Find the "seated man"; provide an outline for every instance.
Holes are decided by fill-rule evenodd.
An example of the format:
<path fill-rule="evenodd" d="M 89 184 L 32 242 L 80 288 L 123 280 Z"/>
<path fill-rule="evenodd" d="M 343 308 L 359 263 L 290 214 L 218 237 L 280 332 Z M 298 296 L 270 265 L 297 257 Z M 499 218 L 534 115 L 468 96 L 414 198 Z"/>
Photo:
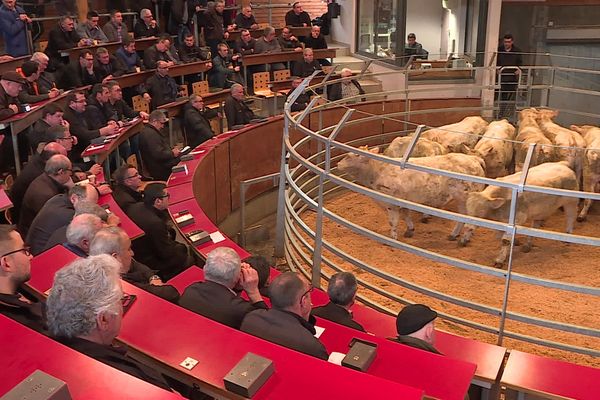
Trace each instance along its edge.
<path fill-rule="evenodd" d="M 310 76 L 314 71 L 318 70 L 322 70 L 322 68 L 318 61 L 314 60 L 314 56 L 312 48 L 305 48 L 303 51 L 303 61 L 297 61 L 292 64 L 292 75 L 297 76 L 303 78 Z"/>
<path fill-rule="evenodd" d="M 270 280 L 270 268 L 271 264 L 265 257 L 258 255 L 254 255 L 246 258 L 241 262 L 247 264 L 257 272 L 258 276 L 258 288 L 262 296 L 268 297 L 268 291 Z"/>
<path fill-rule="evenodd" d="M 39 153 L 38 148 L 41 143 L 49 142 L 47 134 L 48 129 L 54 126 L 62 125 L 64 126 L 68 125 L 63 118 L 64 113 L 60 106 L 53 103 L 45 106 L 42 112 L 42 118 L 36 121 L 31 129 L 26 132 L 26 136 L 33 153 Z"/>
<path fill-rule="evenodd" d="M 181 90 L 179 86 L 172 77 L 168 75 L 169 63 L 165 61 L 158 61 L 156 67 L 156 73 L 149 78 L 146 82 L 145 88 L 142 91 L 144 99 L 150 103 L 152 110 L 155 110 L 158 106 L 175 101 Z"/>
<path fill-rule="evenodd" d="M 196 147 L 205 141 L 213 137 L 215 133 L 213 131 L 210 124 L 210 119 L 217 117 L 220 114 L 215 110 L 205 107 L 201 95 L 191 94 L 189 101 L 184 107 L 184 125 L 189 147 L 194 148 Z"/>
<path fill-rule="evenodd" d="M 22 235 L 26 236 L 29 228 L 35 217 L 47 201 L 56 195 L 67 191 L 67 184 L 72 185 L 71 174 L 72 176 L 72 165 L 70 160 L 65 156 L 57 154 L 51 157 L 46 163 L 44 173 L 36 178 L 27 189 L 24 196 L 19 223 L 19 230 Z"/>
<path fill-rule="evenodd" d="M 234 328 L 238 330 L 246 314 L 257 309 L 268 309 L 258 289 L 258 273 L 247 264 L 241 264 L 239 256 L 234 250 L 226 247 L 219 247 L 208 254 L 204 268 L 205 281 L 192 284 L 186 288 L 179 301 L 179 305 L 199 314 Z M 237 287 L 243 289 L 251 301 L 246 301 L 233 291 Z"/>
<path fill-rule="evenodd" d="M 281 52 L 282 50 L 278 40 L 276 38 L 275 28 L 269 26 L 264 29 L 264 33 L 262 37 L 257 40 L 255 45 L 254 52 L 256 54 L 264 54 Z M 269 64 L 271 70 L 281 70 L 285 69 L 285 64 L 278 62 L 280 63 L 273 63 Z"/>
<path fill-rule="evenodd" d="M 84 46 L 86 41 L 83 37 L 82 39 L 75 30 L 75 26 L 73 18 L 69 16 L 62 16 L 59 21 L 58 25 L 49 32 L 48 41 L 45 52 L 51 61 L 49 67 L 51 71 L 55 71 L 62 66 L 62 61 L 61 50 L 71 49 L 77 47 Z"/>
<path fill-rule="evenodd" d="M 154 370 L 135 361 L 126 355 L 126 349 L 115 346 L 113 342 L 119 332 L 123 315 L 122 302 L 123 293 L 119 279 L 120 263 L 112 257 L 104 254 L 76 260 L 56 273 L 51 291 L 47 301 L 47 315 L 50 334 L 64 344 L 99 361 L 169 391 L 169 387 L 162 375 Z"/>
<path fill-rule="evenodd" d="M 3 315 L 39 332 L 45 332 L 45 322 L 43 316 L 42 304 L 29 299 L 21 292 L 21 285 L 30 280 L 30 261 L 32 257 L 27 246 L 24 243 L 18 232 L 10 225 L 0 225 L 0 313 Z"/>
<path fill-rule="evenodd" d="M 398 337 L 389 339 L 397 342 L 434 353 L 441 354 L 434 346 L 435 340 L 435 320 L 438 314 L 427 306 L 420 304 L 412 304 L 404 307 L 397 315 L 396 324 Z"/>
<path fill-rule="evenodd" d="M 49 142 L 44 147 L 41 153 L 37 153 L 32 156 L 30 160 L 25 166 L 15 180 L 8 194 L 14 207 L 10 210 L 13 223 L 18 224 L 21 206 L 26 190 L 33 181 L 36 178 L 44 172 L 44 168 L 46 163 L 50 157 L 56 154 L 61 154 L 67 157 L 67 151 L 63 146 L 55 142 Z"/>
<path fill-rule="evenodd" d="M 109 121 L 113 118 L 109 118 L 106 111 L 106 105 L 109 100 L 109 93 L 108 86 L 104 84 L 97 84 L 92 87 L 92 89 L 86 101 L 86 106 L 84 115 L 87 120 L 87 126 L 91 129 L 101 129 L 102 127 L 109 126 Z"/>
<path fill-rule="evenodd" d="M 157 22 L 154 18 L 150 9 L 145 8 L 140 11 L 140 18 L 137 22 L 134 27 L 134 35 L 135 39 L 145 38 L 150 37 L 157 37 L 160 35 L 160 31 Z"/>
<path fill-rule="evenodd" d="M 75 185 L 69 189 L 68 194 L 58 194 L 47 201 L 33 221 L 29 229 L 27 236 L 27 242 L 31 247 L 32 254 L 37 255 L 41 253 L 45 248 L 50 236 L 58 229 L 70 223 L 74 216 L 77 203 L 81 201 L 86 201 L 94 203 L 98 202 L 98 192 L 94 186 L 89 185 Z"/>
<path fill-rule="evenodd" d="M 178 47 L 178 52 L 182 62 L 186 63 L 209 60 L 210 52 L 202 49 L 196 45 L 193 33 L 187 32 L 184 36 L 184 40 L 182 44 Z"/>
<path fill-rule="evenodd" d="M 349 79 L 342 82 L 334 84 L 329 86 L 328 95 L 328 99 L 332 101 L 339 100 L 344 98 L 348 98 L 366 93 L 361 86 L 359 82 L 354 79 Z M 340 73 L 341 78 L 348 78 L 353 75 L 351 70 L 347 68 L 343 68 Z M 357 102 L 356 98 L 353 102 Z"/>
<path fill-rule="evenodd" d="M 34 61 L 25 61 L 17 71 L 25 80 L 25 85 L 18 95 L 19 101 L 23 104 L 29 104 L 36 103 L 57 97 L 61 93 L 58 89 L 54 88 L 45 93 L 40 90 L 37 82 L 39 77 L 39 64 Z"/>
<path fill-rule="evenodd" d="M 20 103 L 18 99 L 18 95 L 26 81 L 19 74 L 13 71 L 8 72 L 4 73 L 0 79 L 0 120 L 8 118 L 20 112 Z M 0 140 L 0 171 L 4 171 L 14 166 L 14 156 L 12 142 L 9 129 L 0 130 L 0 135 L 3 135 L 4 140 Z M 27 158 L 27 146 L 23 139 L 19 151 L 21 161 Z"/>
<path fill-rule="evenodd" d="M 171 173 L 172 167 L 178 164 L 180 160 L 179 155 L 181 149 L 177 147 L 171 148 L 169 143 L 168 132 L 163 132 L 167 119 L 162 110 L 155 110 L 150 114 L 148 123 L 140 134 L 140 150 L 145 169 L 153 179 L 157 180 L 166 181 Z"/>
<path fill-rule="evenodd" d="M 309 317 L 312 308 L 311 297 L 312 286 L 298 273 L 290 272 L 285 272 L 276 277 L 271 284 L 269 290 L 272 309 L 268 310 L 256 310 L 247 314 L 242 323 L 241 330 L 245 332 L 280 345 L 326 360 L 328 359 L 328 354 L 324 346 L 315 336 L 314 318 Z"/>
<path fill-rule="evenodd" d="M 180 297 L 177 289 L 170 285 L 165 285 L 156 272 L 145 265 L 133 259 L 133 252 L 131 248 L 131 241 L 127 234 L 123 229 L 116 227 L 108 227 L 102 229 L 95 235 L 90 247 L 90 256 L 102 254 L 110 255 L 119 261 L 122 266 L 120 273 L 122 279 L 149 292 L 176 304 Z"/>
<path fill-rule="evenodd" d="M 242 56 L 247 55 L 251 55 L 255 53 L 256 39 L 252 37 L 250 31 L 247 29 L 242 29 L 240 33 L 240 38 L 235 42 L 234 51 L 242 55 Z"/>
<path fill-rule="evenodd" d="M 281 36 L 278 39 L 282 50 L 286 50 L 303 51 L 303 45 L 291 32 L 290 27 L 286 26 L 282 30 Z"/>
<path fill-rule="evenodd" d="M 238 84 L 234 84 L 231 88 L 230 94 L 225 101 L 224 108 L 229 130 L 231 130 L 235 126 L 248 124 L 252 120 L 257 118 L 253 111 L 244 103 L 244 90 L 242 85 Z"/>
<path fill-rule="evenodd" d="M 39 63 L 39 75 L 37 83 L 40 93 L 48 93 L 52 88 L 56 88 L 54 74 L 47 71 L 49 60 L 48 56 L 42 52 L 34 52 L 30 60 Z"/>
<path fill-rule="evenodd" d="M 157 68 L 157 61 L 164 61 L 169 63 L 169 66 L 174 64 L 168 52 L 170 47 L 171 37 L 170 35 L 161 35 L 157 40 L 156 44 L 147 48 L 144 52 L 143 59 L 146 69 L 153 69 Z"/>
<path fill-rule="evenodd" d="M 99 15 L 95 10 L 90 10 L 87 14 L 87 20 L 77 25 L 76 31 L 81 38 L 86 40 L 86 45 L 95 45 L 105 43 L 109 41 L 107 37 L 99 25 Z"/>
<path fill-rule="evenodd" d="M 297 97 L 295 101 L 291 104 L 290 109 L 292 112 L 305 110 L 308 105 L 311 99 L 309 94 L 304 91 Z M 286 95 L 286 102 L 298 86 L 302 83 L 303 79 L 304 78 L 294 77 L 292 83 L 292 87 Z"/>
<path fill-rule="evenodd" d="M 125 68 L 117 57 L 110 55 L 107 49 L 103 47 L 101 47 L 96 50 L 96 59 L 95 63 L 94 68 L 98 81 L 103 82 L 103 83 L 113 79 L 115 77 L 122 76 L 125 72 Z"/>
<path fill-rule="evenodd" d="M 81 51 L 77 61 L 74 60 L 57 72 L 57 87 L 61 89 L 70 89 L 77 88 L 88 85 L 93 85 L 102 82 L 94 67 L 94 57 L 91 52 L 92 51 L 86 49 Z"/>
<path fill-rule="evenodd" d="M 304 11 L 300 2 L 296 2 L 292 4 L 292 9 L 287 12 L 285 16 L 285 23 L 287 26 L 298 27 L 304 27 L 311 26 L 311 19 L 308 13 Z"/>
<path fill-rule="evenodd" d="M 134 40 L 128 37 L 125 37 L 122 42 L 122 46 L 115 52 L 115 56 L 120 60 L 122 64 L 125 69 L 125 73 L 127 74 L 139 72 L 145 69 L 145 67 L 142 60 L 136 51 L 136 45 Z"/>
<path fill-rule="evenodd" d="M 252 7 L 249 5 L 242 7 L 241 13 L 237 14 L 234 21 L 235 24 L 238 29 L 258 29 L 258 25 L 252 12 Z"/>
<path fill-rule="evenodd" d="M 145 186 L 143 203 L 136 203 L 129 208 L 129 216 L 146 234 L 134 241 L 133 247 L 139 261 L 158 271 L 158 275 L 166 281 L 195 263 L 194 258 L 185 244 L 176 241 L 176 232 L 170 225 L 170 218 L 166 210 L 169 204 L 169 194 L 164 183 L 151 183 Z"/>
<path fill-rule="evenodd" d="M 416 41 L 416 35 L 413 33 L 409 33 L 407 36 L 407 42 L 405 45 L 405 52 L 408 56 L 415 55 L 419 58 L 426 59 L 428 58 L 428 52 L 423 48 L 421 44 Z"/>
<path fill-rule="evenodd" d="M 356 279 L 352 273 L 348 272 L 340 272 L 333 275 L 329 281 L 327 292 L 330 300 L 328 304 L 324 306 L 313 308 L 312 315 L 323 318 L 348 327 L 362 331 L 366 331 L 363 327 L 353 319 L 351 310 L 350 309 L 355 302 L 357 287 Z"/>
<path fill-rule="evenodd" d="M 241 83 L 242 79 L 240 75 L 240 69 L 239 65 L 234 65 L 234 62 L 239 58 L 239 54 L 234 55 L 232 56 L 229 51 L 229 48 L 224 42 L 217 45 L 218 53 L 213 59 L 212 63 L 213 67 L 208 74 L 208 79 L 210 87 L 226 88 L 230 87 L 234 83 Z"/>
<path fill-rule="evenodd" d="M 117 81 L 112 80 L 105 82 L 109 92 L 108 102 L 105 105 L 106 112 L 114 121 L 123 121 L 126 119 L 132 120 L 131 119 L 139 117 L 145 119 L 147 119 L 149 115 L 143 111 L 134 111 L 123 99 L 122 89 Z"/>
<path fill-rule="evenodd" d="M 123 21 L 122 13 L 118 10 L 112 10 L 110 13 L 110 20 L 103 26 L 103 30 L 107 37 L 110 42 L 121 42 L 123 38 L 128 36 L 128 30 L 127 26 Z"/>
<path fill-rule="evenodd" d="M 66 236 L 67 241 L 63 245 L 63 246 L 80 257 L 88 257 L 91 242 L 98 231 L 104 227 L 103 221 L 96 215 L 86 213 L 74 216 L 74 217 L 67 227 Z"/>
<path fill-rule="evenodd" d="M 321 28 L 318 26 L 313 26 L 311 30 L 311 35 L 306 38 L 304 42 L 306 48 L 312 48 L 313 50 L 320 49 L 327 49 L 328 47 L 325 38 L 321 33 Z M 319 64 L 329 66 L 332 64 L 328 60 L 324 59 L 319 59 Z"/>
<path fill-rule="evenodd" d="M 131 205 L 138 203 L 143 201 L 143 197 L 140 191 L 141 183 L 141 176 L 136 168 L 132 165 L 124 164 L 115 171 L 113 175 L 115 182 L 113 189 L 112 196 L 121 209 L 126 213 Z"/>

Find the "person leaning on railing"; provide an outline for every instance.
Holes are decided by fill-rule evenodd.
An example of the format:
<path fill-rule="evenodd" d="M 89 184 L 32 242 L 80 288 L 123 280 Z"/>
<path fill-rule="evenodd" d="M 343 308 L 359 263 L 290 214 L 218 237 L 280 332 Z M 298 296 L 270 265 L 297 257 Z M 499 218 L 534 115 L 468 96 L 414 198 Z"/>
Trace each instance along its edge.
<path fill-rule="evenodd" d="M 6 52 L 13 57 L 18 57 L 26 55 L 30 52 L 28 43 L 27 32 L 27 27 L 32 21 L 27 15 L 24 9 L 16 4 L 16 0 L 3 0 L 3 4 L 0 7 L 0 23 L 2 35 L 5 43 Z"/>

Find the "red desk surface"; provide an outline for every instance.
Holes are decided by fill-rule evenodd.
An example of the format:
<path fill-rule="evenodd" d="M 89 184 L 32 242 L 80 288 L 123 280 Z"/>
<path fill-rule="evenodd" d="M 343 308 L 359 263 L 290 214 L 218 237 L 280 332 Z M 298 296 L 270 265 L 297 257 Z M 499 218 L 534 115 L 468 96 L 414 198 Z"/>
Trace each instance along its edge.
<path fill-rule="evenodd" d="M 582 366 L 521 352 L 516 350 L 511 350 L 508 360 L 501 378 L 501 382 L 508 387 L 527 393 L 539 394 L 549 398 L 570 398 L 584 400 L 600 399 L 600 369 Z"/>
<path fill-rule="evenodd" d="M 52 287 L 54 276 L 56 272 L 64 266 L 78 258 L 79 257 L 61 245 L 57 245 L 34 257 L 31 261 L 31 279 L 25 284 L 36 292 L 44 293 Z"/>
<path fill-rule="evenodd" d="M 7 209 L 12 207 L 13 205 L 5 191 L 5 190 L 0 188 L 0 211 L 3 211 Z"/>
<path fill-rule="evenodd" d="M 13 345 L 2 345 L 2 379 L 0 379 L 0 397 L 6 393 L 36 370 L 40 370 L 65 382 L 73 399 L 90 400 L 123 399 L 139 400 L 146 399 L 156 400 L 171 399 L 181 399 L 181 396 L 166 391 L 79 353 L 8 318 L 0 315 L 0 343 Z"/>
<path fill-rule="evenodd" d="M 193 283 L 205 280 L 204 279 L 204 274 L 202 269 L 196 266 L 191 266 L 171 279 L 166 283 L 176 288 L 180 294 L 183 294 L 186 288 Z"/>
<path fill-rule="evenodd" d="M 273 360 L 276 371 L 252 399 L 284 399 L 288 400 L 314 398 L 317 393 L 319 398 L 371 399 L 390 398 L 390 393 L 397 399 L 421 399 L 422 391 L 332 364 L 265 341 L 215 322 L 177 306 L 123 282 L 124 292 L 137 295 L 137 300 L 125 315 L 119 340 L 165 364 L 210 385 L 220 391 L 224 390 L 223 378 L 248 351 Z M 187 356 L 200 361 L 190 372 L 179 365 Z"/>
<path fill-rule="evenodd" d="M 170 195 L 169 204 L 172 205 L 188 200 L 193 199 L 195 202 L 195 198 L 191 184 L 185 184 L 181 185 L 172 186 L 168 187 L 168 192 Z"/>
<path fill-rule="evenodd" d="M 108 195 L 101 196 L 98 201 L 98 205 L 103 205 L 108 204 L 110 211 L 120 218 L 120 226 L 127 234 L 131 240 L 139 237 L 144 235 L 144 233 L 125 213 L 116 202 L 111 194 L 106 194 Z"/>
<path fill-rule="evenodd" d="M 210 219 L 205 214 L 198 204 L 195 198 L 192 198 L 169 206 L 169 212 L 171 216 L 178 213 L 183 210 L 186 210 L 194 216 L 194 223 L 179 229 L 182 233 L 188 233 L 197 230 L 203 230 L 209 233 L 212 233 L 218 230 L 218 229 Z M 204 257 L 212 250 L 218 247 L 228 247 L 234 249 L 242 259 L 251 255 L 249 253 L 224 235 L 225 240 L 217 243 L 209 242 L 195 247 Z M 170 191 L 175 188 L 171 188 L 168 190 Z M 185 186 L 185 185 L 181 185 L 176 187 Z"/>
<path fill-rule="evenodd" d="M 193 178 L 194 172 L 200 160 L 196 158 L 189 161 L 181 162 L 179 163 L 187 166 L 187 171 L 172 173 L 171 174 L 167 182 L 167 186 L 170 188 L 174 186 L 186 184 L 190 189 Z"/>

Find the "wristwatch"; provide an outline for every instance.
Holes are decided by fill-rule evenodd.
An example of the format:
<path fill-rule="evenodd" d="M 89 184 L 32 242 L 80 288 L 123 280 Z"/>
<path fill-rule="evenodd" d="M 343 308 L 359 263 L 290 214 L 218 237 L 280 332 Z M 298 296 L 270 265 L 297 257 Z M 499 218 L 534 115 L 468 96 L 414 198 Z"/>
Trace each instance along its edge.
<path fill-rule="evenodd" d="M 153 281 L 154 280 L 161 280 L 161 279 L 158 275 L 154 275 L 149 278 L 149 283 Z"/>

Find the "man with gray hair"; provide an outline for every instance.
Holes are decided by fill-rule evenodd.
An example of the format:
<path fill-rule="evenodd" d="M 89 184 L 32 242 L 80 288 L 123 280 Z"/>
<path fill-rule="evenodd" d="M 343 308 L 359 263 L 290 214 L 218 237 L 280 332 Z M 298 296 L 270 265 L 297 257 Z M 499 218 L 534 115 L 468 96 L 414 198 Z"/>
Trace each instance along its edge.
<path fill-rule="evenodd" d="M 42 208 L 47 201 L 57 194 L 64 193 L 68 190 L 68 186 L 72 186 L 72 165 L 70 160 L 65 155 L 57 154 L 48 159 L 45 165 L 44 173 L 34 179 L 24 195 L 18 229 L 21 234 L 25 236 L 34 218 Z"/>
<path fill-rule="evenodd" d="M 90 214 L 82 214 L 74 217 L 70 224 L 68 225 L 66 233 L 67 242 L 62 244 L 64 247 L 81 257 L 88 257 L 91 242 L 98 231 L 103 228 L 103 222 L 98 216 Z"/>
<path fill-rule="evenodd" d="M 272 26 L 268 26 L 264 29 L 263 36 L 257 40 L 254 49 L 254 54 L 258 54 L 277 53 L 283 51 L 279 42 L 276 38 L 276 34 L 275 30 Z M 270 68 L 272 71 L 285 69 L 285 65 L 282 63 L 271 63 Z"/>
<path fill-rule="evenodd" d="M 316 332 L 314 325 L 315 318 L 310 315 L 312 307 L 311 296 L 312 287 L 306 279 L 294 272 L 285 272 L 275 278 L 269 287 L 269 292 L 272 305 L 271 310 L 257 310 L 250 313 L 243 320 L 241 330 L 250 334 L 292 349 L 301 352 L 326 360 L 328 359 L 328 354 L 323 344 L 314 336 Z"/>
<path fill-rule="evenodd" d="M 137 261 L 133 257 L 134 254 L 131 248 L 131 241 L 127 234 L 123 229 L 116 227 L 108 227 L 102 229 L 97 233 L 92 241 L 90 248 L 90 256 L 102 254 L 110 255 L 120 262 L 122 267 L 120 271 L 121 278 L 126 281 L 149 292 L 176 304 L 180 297 L 178 292 L 172 285 L 165 285 L 158 275 L 156 270 L 152 270 L 147 266 Z"/>
<path fill-rule="evenodd" d="M 233 249 L 225 247 L 219 247 L 209 253 L 204 268 L 205 282 L 198 282 L 188 286 L 179 301 L 180 305 L 199 314 L 234 328 L 239 329 L 246 314 L 257 309 L 267 309 L 258 289 L 258 273 L 246 263 L 242 264 L 239 256 Z M 248 296 L 250 302 L 243 299 L 233 290 L 237 288 L 244 290 Z"/>
<path fill-rule="evenodd" d="M 123 315 L 122 299 L 123 293 L 119 277 L 120 263 L 109 255 L 98 255 L 75 261 L 58 271 L 55 276 L 53 286 L 47 301 L 47 316 L 49 329 L 52 336 L 67 346 L 101 362 L 166 390 L 170 389 L 163 376 L 149 367 L 141 364 L 126 355 L 126 349 L 113 345 L 113 341 L 119 333 Z"/>
<path fill-rule="evenodd" d="M 224 105 L 224 110 L 227 121 L 228 128 L 231 130 L 235 126 L 248 124 L 252 119 L 256 119 L 257 117 L 244 101 L 244 89 L 242 85 L 236 83 L 231 86 L 230 94 L 226 99 Z"/>
<path fill-rule="evenodd" d="M 37 82 L 40 93 L 48 93 L 51 89 L 55 87 L 55 79 L 54 75 L 46 70 L 48 66 L 49 62 L 49 57 L 45 53 L 41 52 L 34 52 L 30 60 L 38 63 L 39 65 L 38 75 L 39 75 Z"/>
<path fill-rule="evenodd" d="M 150 37 L 157 37 L 160 35 L 160 31 L 157 22 L 154 18 L 150 9 L 145 8 L 140 11 L 140 18 L 137 22 L 134 27 L 134 35 L 135 39 L 145 38 Z"/>
<path fill-rule="evenodd" d="M 330 302 L 324 306 L 313 308 L 312 315 L 329 320 L 333 322 L 353 328 L 361 331 L 365 331 L 362 325 L 353 320 L 351 308 L 355 301 L 357 289 L 357 282 L 355 276 L 349 272 L 338 272 L 330 278 L 327 291 L 329 296 Z"/>

